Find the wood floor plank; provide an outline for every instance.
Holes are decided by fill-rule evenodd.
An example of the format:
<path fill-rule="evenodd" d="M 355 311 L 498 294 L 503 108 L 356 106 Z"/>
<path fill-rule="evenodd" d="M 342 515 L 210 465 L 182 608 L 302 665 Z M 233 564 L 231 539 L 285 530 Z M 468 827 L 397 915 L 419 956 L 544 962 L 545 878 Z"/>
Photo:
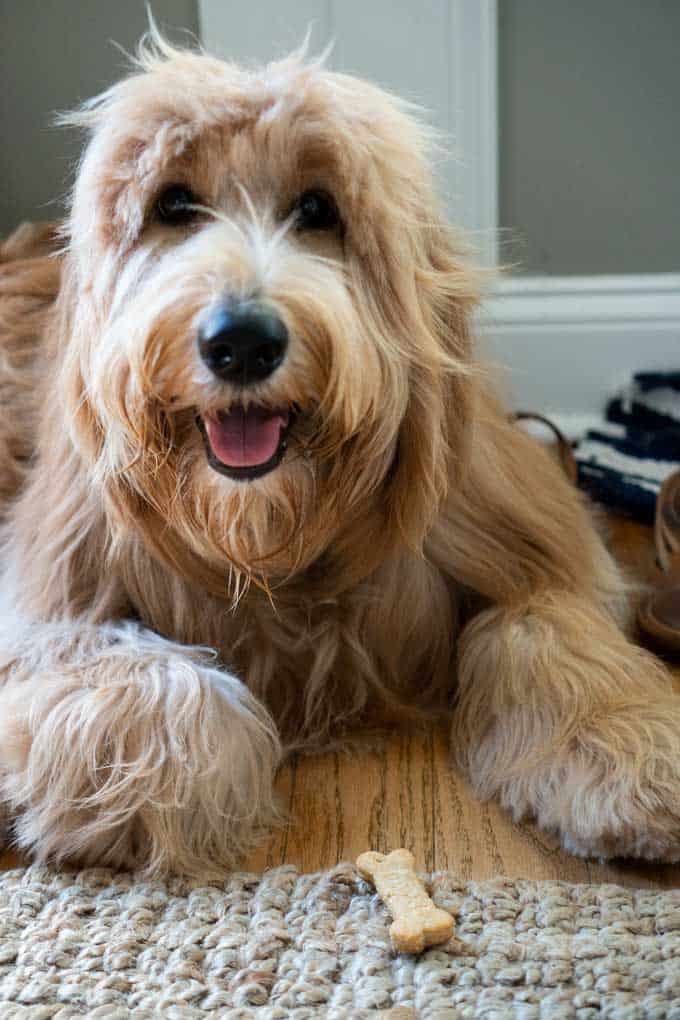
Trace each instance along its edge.
<path fill-rule="evenodd" d="M 408 842 L 422 868 L 430 870 L 434 867 L 434 844 L 432 816 L 433 733 L 423 730 L 399 730 L 380 737 L 359 735 L 350 751 L 338 751 L 311 757 L 301 757 L 285 768 L 284 775 L 295 774 L 290 812 L 290 821 L 283 831 L 275 834 L 266 846 L 247 859 L 248 869 L 286 861 L 306 871 L 329 867 L 343 859 L 353 859 L 369 847 L 382 851 Z"/>
<path fill-rule="evenodd" d="M 279 806 L 285 823 L 274 829 L 271 834 L 247 857 L 247 870 L 258 872 L 281 865 L 287 858 L 287 845 L 290 828 L 287 820 L 291 818 L 295 799 L 295 790 L 297 770 L 296 763 L 294 760 L 279 771 L 276 784 L 276 790 Z"/>
<path fill-rule="evenodd" d="M 11 870 L 24 866 L 26 862 L 22 855 L 9 848 L 0 849 L 0 872 Z"/>

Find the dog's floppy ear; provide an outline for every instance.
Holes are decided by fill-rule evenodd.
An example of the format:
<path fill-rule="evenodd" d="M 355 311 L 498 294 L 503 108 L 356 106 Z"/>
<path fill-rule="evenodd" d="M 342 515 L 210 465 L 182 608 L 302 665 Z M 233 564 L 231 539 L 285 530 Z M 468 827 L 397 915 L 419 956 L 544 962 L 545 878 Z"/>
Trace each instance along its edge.
<path fill-rule="evenodd" d="M 367 163 L 355 176 L 356 185 L 353 242 L 358 262 L 354 282 L 379 331 L 387 338 L 381 352 L 397 371 L 384 373 L 398 384 L 390 402 L 399 414 L 397 447 L 385 489 L 390 524 L 411 549 L 420 550 L 448 489 L 464 466 L 474 392 L 474 371 L 471 363 L 470 320 L 478 298 L 479 275 L 466 260 L 464 248 L 441 209 L 431 165 L 437 139 L 413 108 L 365 85 L 361 96 L 376 110 L 363 134 Z"/>
<path fill-rule="evenodd" d="M 446 223 L 427 209 L 424 225 L 417 228 L 417 237 L 413 238 L 413 300 L 407 303 L 409 313 L 403 327 L 409 330 L 412 349 L 409 367 L 409 394 L 407 408 L 400 428 L 397 453 L 389 489 L 391 511 L 399 531 L 410 547 L 419 550 L 448 490 L 464 470 L 472 411 L 474 371 L 471 364 L 470 320 L 477 298 L 477 274 L 467 266 L 456 247 L 455 236 Z"/>

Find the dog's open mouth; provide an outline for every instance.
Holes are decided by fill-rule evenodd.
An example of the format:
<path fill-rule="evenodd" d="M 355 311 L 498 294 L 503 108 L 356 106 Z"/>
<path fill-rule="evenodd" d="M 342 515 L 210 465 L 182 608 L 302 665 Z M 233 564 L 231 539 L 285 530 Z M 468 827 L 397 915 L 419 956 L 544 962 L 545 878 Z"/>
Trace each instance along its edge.
<path fill-rule="evenodd" d="M 293 413 L 290 408 L 275 409 L 252 405 L 246 407 L 235 405 L 227 411 L 197 419 L 197 423 L 203 435 L 209 463 L 215 470 L 234 479 L 245 480 L 261 477 L 276 468 L 282 460 L 286 450 L 288 433 L 292 423 Z"/>

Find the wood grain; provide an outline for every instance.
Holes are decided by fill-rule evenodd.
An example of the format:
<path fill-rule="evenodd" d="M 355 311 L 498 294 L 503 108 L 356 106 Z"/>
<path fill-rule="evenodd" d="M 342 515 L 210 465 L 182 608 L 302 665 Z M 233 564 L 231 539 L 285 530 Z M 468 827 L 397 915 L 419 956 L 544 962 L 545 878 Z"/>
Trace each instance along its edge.
<path fill-rule="evenodd" d="M 481 880 L 497 875 L 578 882 L 613 882 L 632 887 L 670 888 L 680 884 L 680 866 L 617 862 L 603 865 L 578 859 L 562 851 L 556 841 L 529 824 L 515 824 L 495 802 L 481 804 L 451 764 L 445 725 L 426 730 L 395 726 L 384 735 L 358 734 L 351 750 L 297 758 L 281 770 L 277 784 L 280 800 L 290 819 L 240 865 L 255 872 L 288 862 L 307 872 L 330 867 L 342 860 L 352 860 L 368 848 L 384 852 L 405 845 L 414 853 L 418 867 L 425 870 L 449 869 L 465 880 Z M 653 550 L 650 530 L 628 521 L 612 518 L 609 522 L 611 548 L 636 577 L 647 577 L 653 566 Z M 0 858 L 0 868 L 17 867 L 22 859 L 8 849 Z M 680 689 L 680 670 L 675 671 Z"/>

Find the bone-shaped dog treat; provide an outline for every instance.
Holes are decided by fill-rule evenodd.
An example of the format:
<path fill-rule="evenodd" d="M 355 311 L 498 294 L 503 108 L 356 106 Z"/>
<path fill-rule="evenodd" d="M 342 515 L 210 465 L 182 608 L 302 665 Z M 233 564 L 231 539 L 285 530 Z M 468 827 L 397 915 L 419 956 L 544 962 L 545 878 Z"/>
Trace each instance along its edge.
<path fill-rule="evenodd" d="M 394 919 L 390 929 L 391 940 L 396 950 L 408 953 L 419 953 L 427 946 L 442 943 L 449 939 L 453 931 L 453 917 L 447 912 L 435 906 L 414 870 L 415 861 L 413 856 L 407 849 L 398 849 L 386 855 L 371 851 L 361 854 L 356 862 L 360 874 L 374 884 L 378 893 Z"/>

